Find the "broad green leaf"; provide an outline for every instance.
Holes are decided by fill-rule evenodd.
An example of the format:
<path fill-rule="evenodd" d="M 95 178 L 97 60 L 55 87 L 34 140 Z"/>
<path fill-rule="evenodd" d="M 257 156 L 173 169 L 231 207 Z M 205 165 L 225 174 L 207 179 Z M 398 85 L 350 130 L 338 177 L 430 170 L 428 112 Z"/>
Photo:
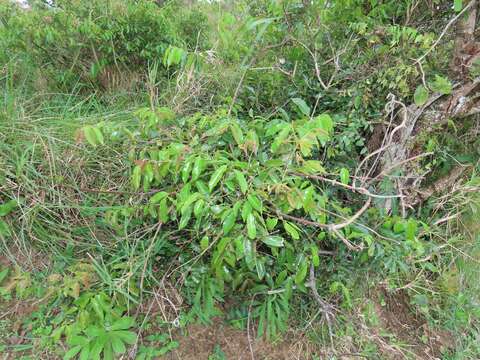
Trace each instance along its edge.
<path fill-rule="evenodd" d="M 113 351 L 118 354 L 122 354 L 125 353 L 126 349 L 125 345 L 121 339 L 117 337 L 113 336 L 111 336 L 111 342 Z"/>
<path fill-rule="evenodd" d="M 238 124 L 234 123 L 233 122 L 230 126 L 231 131 L 235 141 L 236 141 L 237 145 L 239 145 L 243 144 L 244 140 L 244 136 L 242 131 Z"/>
<path fill-rule="evenodd" d="M 133 186 L 135 189 L 139 189 L 141 181 L 141 172 L 142 170 L 140 166 L 138 165 L 134 167 L 132 175 L 132 180 Z"/>
<path fill-rule="evenodd" d="M 93 130 L 95 134 L 96 139 L 96 143 L 102 144 L 103 146 L 104 142 L 104 138 L 103 135 L 101 131 L 98 127 L 93 127 Z"/>
<path fill-rule="evenodd" d="M 186 162 L 182 169 L 182 180 L 185 184 L 188 180 L 190 175 L 190 172 L 192 168 L 192 162 L 191 160 Z"/>
<path fill-rule="evenodd" d="M 165 199 L 168 195 L 168 193 L 163 191 L 161 191 L 156 193 L 150 198 L 149 202 L 152 204 L 156 204 L 160 202 Z"/>
<path fill-rule="evenodd" d="M 298 232 L 296 228 L 291 224 L 287 222 L 283 222 L 284 228 L 289 235 L 295 240 L 298 240 L 300 237 Z"/>
<path fill-rule="evenodd" d="M 290 133 L 291 129 L 291 125 L 290 124 L 286 124 L 274 140 L 271 145 L 271 150 L 274 154 L 275 153 L 285 141 Z"/>
<path fill-rule="evenodd" d="M 132 345 L 136 343 L 137 339 L 137 334 L 131 331 L 130 331 L 118 330 L 120 331 L 115 331 L 115 336 L 119 337 L 122 341 L 130 345 Z"/>
<path fill-rule="evenodd" d="M 419 85 L 416 89 L 414 95 L 414 101 L 417 106 L 422 106 L 427 102 L 428 98 L 428 91 L 423 85 Z"/>
<path fill-rule="evenodd" d="M 262 242 L 269 246 L 274 247 L 283 247 L 284 245 L 284 239 L 280 236 L 268 236 L 266 237 L 261 239 Z"/>
<path fill-rule="evenodd" d="M 108 340 L 106 336 L 102 336 L 101 338 L 97 338 L 96 340 L 91 347 L 90 352 L 90 359 L 93 360 L 100 360 L 100 355 L 104 348 L 107 341 Z"/>
<path fill-rule="evenodd" d="M 255 251 L 253 247 L 253 242 L 247 238 L 243 238 L 243 247 L 244 251 L 245 259 L 247 266 L 251 271 L 254 270 L 255 266 Z"/>
<path fill-rule="evenodd" d="M 135 320 L 131 317 L 130 317 L 125 316 L 120 319 L 114 322 L 110 329 L 113 330 L 126 330 L 130 328 L 135 325 Z"/>
<path fill-rule="evenodd" d="M 394 224 L 393 229 L 394 233 L 399 234 L 397 233 L 402 233 L 405 229 L 403 222 L 399 221 L 398 221 Z"/>
<path fill-rule="evenodd" d="M 252 212 L 252 207 L 248 201 L 245 201 L 243 205 L 241 215 L 244 222 L 246 222 L 248 217 Z"/>
<path fill-rule="evenodd" d="M 109 342 L 107 343 L 106 343 L 104 348 L 103 355 L 103 360 L 114 360 L 114 356 L 112 347 L 110 342 Z"/>
<path fill-rule="evenodd" d="M 238 184 L 242 193 L 244 194 L 246 193 L 248 189 L 248 185 L 244 175 L 243 173 L 237 170 L 235 170 L 235 176 Z"/>
<path fill-rule="evenodd" d="M 265 267 L 262 261 L 258 258 L 255 259 L 255 264 L 257 272 L 257 275 L 260 280 L 261 280 L 264 278 L 265 274 Z"/>
<path fill-rule="evenodd" d="M 249 202 L 253 209 L 257 210 L 260 214 L 262 211 L 262 204 L 260 200 L 256 195 L 251 194 L 247 196 L 248 203 Z"/>
<path fill-rule="evenodd" d="M 255 217 L 253 213 L 250 213 L 247 218 L 247 233 L 249 238 L 251 239 L 255 239 L 257 231 L 256 230 L 256 226 Z"/>
<path fill-rule="evenodd" d="M 192 207 L 187 207 L 189 208 L 186 208 L 184 212 L 183 212 L 180 220 L 178 229 L 180 230 L 186 227 L 188 224 L 191 218 L 192 212 Z"/>
<path fill-rule="evenodd" d="M 192 171 L 192 181 L 194 181 L 198 179 L 206 167 L 207 166 L 207 162 L 205 159 L 201 158 L 197 158 L 194 163 L 194 165 Z"/>
<path fill-rule="evenodd" d="M 94 147 L 98 145 L 97 141 L 97 135 L 95 130 L 93 126 L 88 125 L 83 128 L 83 132 L 85 137 L 89 143 L 90 145 L 94 146 Z"/>
<path fill-rule="evenodd" d="M 441 94 L 446 95 L 450 94 L 452 91 L 452 86 L 451 82 L 447 78 L 437 75 L 435 75 L 435 80 L 431 85 L 432 90 Z"/>
<path fill-rule="evenodd" d="M 168 216 L 169 210 L 167 202 L 167 198 L 165 198 L 160 202 L 158 212 L 158 218 L 160 222 L 165 223 L 168 221 Z"/>
<path fill-rule="evenodd" d="M 334 126 L 332 118 L 327 114 L 322 114 L 318 116 L 313 120 L 318 127 L 321 131 L 319 135 L 318 134 L 318 138 L 322 144 L 323 144 L 330 139 L 330 136 L 333 132 Z"/>
<path fill-rule="evenodd" d="M 229 210 L 229 212 L 227 216 L 225 218 L 223 222 L 223 229 L 224 235 L 227 235 L 232 229 L 234 227 L 237 216 L 237 212 L 232 210 Z"/>
<path fill-rule="evenodd" d="M 65 360 L 69 360 L 73 358 L 82 350 L 82 346 L 78 345 L 68 350 L 65 354 L 63 358 Z"/>
<path fill-rule="evenodd" d="M 213 174 L 208 184 L 209 190 L 212 191 L 216 186 L 222 178 L 227 169 L 227 165 L 223 165 L 217 169 Z"/>
<path fill-rule="evenodd" d="M 77 335 L 73 335 L 67 339 L 67 343 L 72 346 L 78 346 L 76 345 L 85 346 L 87 345 L 89 341 L 87 337 Z"/>
<path fill-rule="evenodd" d="M 209 238 L 208 236 L 204 236 L 201 240 L 200 243 L 200 247 L 202 251 L 208 248 L 209 244 Z"/>
<path fill-rule="evenodd" d="M 268 218 L 266 221 L 266 225 L 268 230 L 271 231 L 275 228 L 278 222 L 278 218 Z"/>
<path fill-rule="evenodd" d="M 308 264 L 307 260 L 303 254 L 302 254 L 298 262 L 297 271 L 295 275 L 295 283 L 298 285 L 302 283 L 305 280 L 308 268 Z"/>
<path fill-rule="evenodd" d="M 340 171 L 340 179 L 342 184 L 348 185 L 350 178 L 349 170 L 345 168 L 342 168 Z"/>
<path fill-rule="evenodd" d="M 313 244 L 311 246 L 311 250 L 312 262 L 314 267 L 318 267 L 320 265 L 319 250 L 317 246 Z"/>
<path fill-rule="evenodd" d="M 90 346 L 84 346 L 79 356 L 79 360 L 89 360 L 90 358 Z"/>
<path fill-rule="evenodd" d="M 310 108 L 304 100 L 300 98 L 292 98 L 292 101 L 305 116 L 309 116 L 311 111 Z"/>
<path fill-rule="evenodd" d="M 416 221 L 413 219 L 409 219 L 406 224 L 405 229 L 405 236 L 407 240 L 411 240 L 411 241 L 415 239 L 415 236 L 418 228 L 417 221 Z"/>
<path fill-rule="evenodd" d="M 0 217 L 6 216 L 16 208 L 18 204 L 17 200 L 13 199 L 12 199 L 3 204 L 0 205 Z"/>
<path fill-rule="evenodd" d="M 205 207 L 204 209 L 205 202 L 203 199 L 199 199 L 195 204 L 193 209 L 194 215 L 196 218 L 200 218 L 204 212 Z"/>
<path fill-rule="evenodd" d="M 462 9 L 463 3 L 462 5 L 462 0 L 454 0 L 454 11 L 456 12 L 460 12 Z"/>
<path fill-rule="evenodd" d="M 316 160 L 308 160 L 303 163 L 303 166 L 299 169 L 303 172 L 307 174 L 314 174 L 318 175 L 321 174 L 325 174 L 326 172 L 320 161 Z"/>

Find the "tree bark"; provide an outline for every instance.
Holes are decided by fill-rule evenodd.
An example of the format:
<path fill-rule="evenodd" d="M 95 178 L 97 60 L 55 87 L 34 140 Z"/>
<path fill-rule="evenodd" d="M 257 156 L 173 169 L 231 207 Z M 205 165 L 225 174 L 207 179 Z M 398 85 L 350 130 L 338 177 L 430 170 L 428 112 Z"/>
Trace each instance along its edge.
<path fill-rule="evenodd" d="M 451 64 L 451 71 L 458 77 L 462 77 L 469 72 L 468 64 L 471 56 L 478 56 L 480 53 L 480 48 L 479 44 L 475 42 L 475 35 L 478 6 L 479 0 L 472 0 L 474 3 L 464 17 L 457 23 L 453 56 Z"/>

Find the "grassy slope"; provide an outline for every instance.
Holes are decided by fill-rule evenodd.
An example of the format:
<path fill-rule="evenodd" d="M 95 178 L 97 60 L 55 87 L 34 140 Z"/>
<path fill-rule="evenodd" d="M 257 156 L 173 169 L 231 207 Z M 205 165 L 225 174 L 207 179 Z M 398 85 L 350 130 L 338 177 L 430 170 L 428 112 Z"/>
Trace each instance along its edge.
<path fill-rule="evenodd" d="M 104 258 L 134 267 L 141 274 L 148 255 L 138 256 L 139 239 L 156 229 L 146 229 L 130 243 L 132 234 L 117 232 L 104 225 L 96 214 L 114 206 L 121 200 L 128 200 L 131 189 L 126 173 L 128 167 L 123 150 L 107 145 L 95 150 L 88 146 L 78 131 L 83 126 L 100 122 L 130 124 L 134 110 L 145 105 L 143 93 L 112 98 L 91 96 L 84 98 L 75 94 L 27 95 L 20 85 L 4 86 L 0 125 L 0 199 L 4 201 L 15 194 L 24 199 L 19 209 L 5 220 L 14 230 L 10 236 L 1 236 L 1 270 L 8 268 L 10 272 L 1 284 L 4 288 L 0 302 L 0 335 L 3 354 L 15 358 L 26 357 L 61 358 L 66 345 L 52 335 L 51 320 L 70 309 L 72 303 L 65 300 L 65 296 L 51 297 L 51 289 L 59 286 L 61 292 L 73 291 L 67 283 L 78 274 L 72 268 L 86 260 Z M 418 358 L 475 359 L 480 353 L 477 322 L 479 298 L 478 265 L 480 258 L 478 220 L 472 215 L 461 221 L 452 221 L 446 234 L 437 234 L 444 247 L 437 262 L 438 274 L 433 281 L 430 274 L 414 269 L 400 279 L 384 275 L 376 268 L 367 268 L 344 278 L 351 298 L 349 307 L 342 303 L 343 296 L 329 294 L 338 302 L 339 310 L 331 339 L 327 326 L 321 322 L 316 303 L 307 298 L 298 298 L 289 331 L 275 344 L 259 340 L 252 345 L 257 358 L 325 358 L 327 354 L 341 358 Z M 191 359 L 201 358 L 222 359 L 222 352 L 229 359 L 241 353 L 248 356 L 253 335 L 226 325 L 220 319 L 210 326 L 181 324 L 181 330 L 165 322 L 176 319 L 164 302 L 158 302 L 157 294 L 149 289 L 139 308 L 129 310 L 140 320 L 134 331 L 142 330 L 142 340 L 157 348 L 162 348 L 166 342 L 146 339 L 149 334 L 162 333 L 179 342 L 179 348 L 168 353 L 169 358 Z M 124 268 L 114 273 L 104 273 L 104 268 L 89 269 L 97 274 L 91 286 L 96 291 L 122 292 L 132 268 Z M 188 308 L 181 300 L 176 304 L 180 313 L 187 314 Z M 50 283 L 58 273 L 62 276 L 62 284 Z M 161 294 L 173 301 L 175 294 Z M 403 290 L 390 291 L 393 286 Z"/>

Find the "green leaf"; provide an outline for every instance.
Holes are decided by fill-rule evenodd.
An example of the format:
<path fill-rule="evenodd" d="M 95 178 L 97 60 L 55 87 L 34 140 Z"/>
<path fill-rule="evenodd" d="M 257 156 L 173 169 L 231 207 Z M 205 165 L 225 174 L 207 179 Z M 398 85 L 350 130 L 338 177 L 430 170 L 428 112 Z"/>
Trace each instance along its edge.
<path fill-rule="evenodd" d="M 463 6 L 462 1 L 463 0 L 454 0 L 454 10 L 455 12 L 459 12 L 461 11 Z"/>
<path fill-rule="evenodd" d="M 397 233 L 402 233 L 405 229 L 403 222 L 399 221 L 394 224 L 393 229 L 394 233 L 399 234 Z"/>
<path fill-rule="evenodd" d="M 340 171 L 340 179 L 342 184 L 348 185 L 350 178 L 349 170 L 345 168 L 342 168 Z"/>
<path fill-rule="evenodd" d="M 4 221 L 0 219 L 0 236 L 6 236 L 10 235 L 10 230 L 8 224 Z"/>
<path fill-rule="evenodd" d="M 438 75 L 435 75 L 435 80 L 431 85 L 432 90 L 441 94 L 446 95 L 450 94 L 452 91 L 452 85 L 450 81 L 446 78 Z"/>
<path fill-rule="evenodd" d="M 266 225 L 268 230 L 271 231 L 275 228 L 278 222 L 278 218 L 268 218 L 266 221 Z"/>
<path fill-rule="evenodd" d="M 115 336 L 119 337 L 124 342 L 130 345 L 132 345 L 136 343 L 137 339 L 137 334 L 131 331 L 118 330 L 120 331 L 114 331 Z"/>
<path fill-rule="evenodd" d="M 256 195 L 251 194 L 247 196 L 248 203 L 249 202 L 253 209 L 257 210 L 260 214 L 262 211 L 262 204 L 260 200 Z"/>
<path fill-rule="evenodd" d="M 139 189 L 141 181 L 141 168 L 138 164 L 133 170 L 132 176 L 132 180 L 133 186 L 136 190 Z"/>
<path fill-rule="evenodd" d="M 309 116 L 310 114 L 310 108 L 303 99 L 299 98 L 292 98 L 292 101 L 305 116 Z"/>
<path fill-rule="evenodd" d="M 111 338 L 111 343 L 113 351 L 118 354 L 122 354 L 126 352 L 126 348 L 125 345 L 121 339 L 117 337 L 113 336 Z"/>
<path fill-rule="evenodd" d="M 103 354 L 104 360 L 114 360 L 114 357 L 112 348 L 111 343 L 106 343 L 104 349 Z"/>
<path fill-rule="evenodd" d="M 268 236 L 266 237 L 261 239 L 262 242 L 269 246 L 274 247 L 283 247 L 284 245 L 284 239 L 280 236 Z"/>
<path fill-rule="evenodd" d="M 417 222 L 413 219 L 409 219 L 406 224 L 405 229 L 405 235 L 406 239 L 411 241 L 415 239 L 415 237 L 418 227 Z"/>
<path fill-rule="evenodd" d="M 156 204 L 160 202 L 168 196 L 168 193 L 163 191 L 161 191 L 156 193 L 150 198 L 149 202 L 152 204 Z"/>
<path fill-rule="evenodd" d="M 283 128 L 274 140 L 271 145 L 271 150 L 273 153 L 277 152 L 277 151 L 287 138 L 291 130 L 291 125 L 289 124 L 285 124 Z"/>
<path fill-rule="evenodd" d="M 326 172 L 320 161 L 316 160 L 308 160 L 303 163 L 303 166 L 299 169 L 303 172 L 307 174 L 317 174 L 315 175 L 321 174 L 325 174 Z"/>
<path fill-rule="evenodd" d="M 63 358 L 64 360 L 68 360 L 73 358 L 79 353 L 82 348 L 82 346 L 78 345 L 68 350 L 65 354 Z"/>
<path fill-rule="evenodd" d="M 90 358 L 90 347 L 88 346 L 84 346 L 79 356 L 79 360 L 89 360 Z"/>
<path fill-rule="evenodd" d="M 188 180 L 190 175 L 190 173 L 192 166 L 192 162 L 191 160 L 186 162 L 182 169 L 182 180 L 185 184 Z"/>
<path fill-rule="evenodd" d="M 207 166 L 207 162 L 205 159 L 201 158 L 197 158 L 194 163 L 194 165 L 192 171 L 192 181 L 196 181 L 200 176 L 206 167 Z"/>
<path fill-rule="evenodd" d="M 298 285 L 302 283 L 306 277 L 307 272 L 308 268 L 308 263 L 303 253 L 300 257 L 298 264 L 297 270 L 294 281 Z"/>
<path fill-rule="evenodd" d="M 200 247 L 202 251 L 208 248 L 209 244 L 209 238 L 208 236 L 204 236 L 201 240 L 200 243 Z"/>
<path fill-rule="evenodd" d="M 102 336 L 102 337 L 96 339 L 96 340 L 91 347 L 90 352 L 90 359 L 95 360 L 100 360 L 100 355 L 105 346 L 106 342 L 107 342 L 107 338 L 106 336 Z"/>
<path fill-rule="evenodd" d="M 85 137 L 90 144 L 91 145 L 95 147 L 97 146 L 97 135 L 94 127 L 92 126 L 86 126 L 83 128 L 83 132 Z"/>
<path fill-rule="evenodd" d="M 67 343 L 72 346 L 78 346 L 76 345 L 85 346 L 87 345 L 89 341 L 87 337 L 77 335 L 73 335 L 67 339 Z"/>
<path fill-rule="evenodd" d="M 131 317 L 130 317 L 125 316 L 120 319 L 114 322 L 110 329 L 113 330 L 126 330 L 134 326 L 135 322 L 135 320 Z"/>
<path fill-rule="evenodd" d="M 102 144 L 103 146 L 104 142 L 104 138 L 103 135 L 101 131 L 98 127 L 93 127 L 93 130 L 95 134 L 96 139 L 96 143 Z"/>
<path fill-rule="evenodd" d="M 1 205 L 0 206 L 0 217 L 6 216 L 16 208 L 18 204 L 17 200 L 13 199 Z"/>
<path fill-rule="evenodd" d="M 264 278 L 265 274 L 265 267 L 262 261 L 258 258 L 255 259 L 255 264 L 257 272 L 257 275 L 260 280 L 261 280 Z"/>
<path fill-rule="evenodd" d="M 185 209 L 185 210 L 182 214 L 181 219 L 179 223 L 179 230 L 180 230 L 186 227 L 188 224 L 191 218 L 192 212 L 193 210 L 191 206 Z"/>
<path fill-rule="evenodd" d="M 253 247 L 253 242 L 250 240 L 244 237 L 243 242 L 243 248 L 245 257 L 245 261 L 249 270 L 253 270 L 255 266 L 255 251 Z"/>
<path fill-rule="evenodd" d="M 312 262 L 314 267 L 318 267 L 320 265 L 319 250 L 317 246 L 313 244 L 311 246 L 311 250 Z"/>
<path fill-rule="evenodd" d="M 322 114 L 318 116 L 313 120 L 318 127 L 321 131 L 320 135 L 318 135 L 319 140 L 323 144 L 330 139 L 330 135 L 333 133 L 334 126 L 332 118 L 327 114 Z"/>
<path fill-rule="evenodd" d="M 222 178 L 227 169 L 227 165 L 223 165 L 214 172 L 208 184 L 209 190 L 212 191 L 216 186 Z"/>
<path fill-rule="evenodd" d="M 244 194 L 246 193 L 248 189 L 248 185 L 244 175 L 243 173 L 237 170 L 235 170 L 235 176 L 238 184 L 242 193 Z"/>
<path fill-rule="evenodd" d="M 234 227 L 237 216 L 237 212 L 232 210 L 229 210 L 229 212 L 227 216 L 225 218 L 223 222 L 223 229 L 224 235 L 227 235 L 232 229 Z"/>
<path fill-rule="evenodd" d="M 423 85 L 419 85 L 416 89 L 414 95 L 414 101 L 417 106 L 422 106 L 427 102 L 428 98 L 428 91 Z"/>
<path fill-rule="evenodd" d="M 239 145 L 243 144 L 244 140 L 244 136 L 242 131 L 238 124 L 234 123 L 233 122 L 230 126 L 231 131 L 234 138 L 237 144 Z"/>
<path fill-rule="evenodd" d="M 286 222 L 283 222 L 284 228 L 289 235 L 295 240 L 297 240 L 300 238 L 299 233 L 295 227 L 290 223 Z"/>
<path fill-rule="evenodd" d="M 256 228 L 255 217 L 253 213 L 250 213 L 247 218 L 247 233 L 249 238 L 251 239 L 255 239 L 256 237 Z"/>
<path fill-rule="evenodd" d="M 160 202 L 158 212 L 158 218 L 160 222 L 165 223 L 168 221 L 168 217 L 169 209 L 167 203 L 167 199 L 165 198 Z"/>

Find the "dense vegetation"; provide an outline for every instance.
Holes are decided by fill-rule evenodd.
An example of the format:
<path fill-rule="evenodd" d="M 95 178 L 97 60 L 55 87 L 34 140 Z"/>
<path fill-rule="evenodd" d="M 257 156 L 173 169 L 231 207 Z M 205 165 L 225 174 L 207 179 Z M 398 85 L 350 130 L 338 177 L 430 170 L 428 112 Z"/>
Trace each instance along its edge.
<path fill-rule="evenodd" d="M 205 358 L 301 358 L 310 359 L 369 358 L 474 359 L 480 357 L 479 209 L 480 133 L 478 90 L 480 86 L 480 35 L 476 26 L 479 1 L 271 0 L 220 2 L 126 0 L 58 1 L 31 1 L 27 10 L 7 0 L 0 3 L 0 250 L 0 350 L 7 358 L 152 359 L 161 357 L 186 359 L 203 357 L 186 339 L 200 323 L 207 338 L 211 328 L 236 329 L 248 339 L 234 351 L 215 341 L 208 344 Z M 290 344 L 297 352 L 269 352 L 260 348 L 272 344 Z"/>

